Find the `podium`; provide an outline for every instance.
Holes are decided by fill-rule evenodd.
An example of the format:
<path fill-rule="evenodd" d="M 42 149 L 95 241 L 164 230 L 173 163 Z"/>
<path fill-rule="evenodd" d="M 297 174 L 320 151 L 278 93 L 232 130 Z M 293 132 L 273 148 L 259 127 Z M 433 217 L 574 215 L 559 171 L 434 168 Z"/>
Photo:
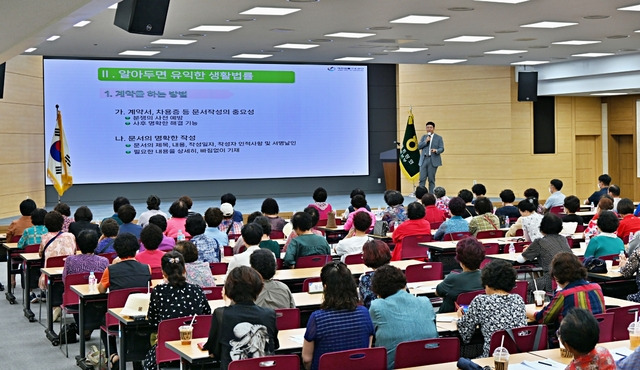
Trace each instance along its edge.
<path fill-rule="evenodd" d="M 399 154 L 399 149 L 392 149 L 380 153 L 380 160 L 382 163 L 386 190 L 400 190 L 400 181 Z"/>

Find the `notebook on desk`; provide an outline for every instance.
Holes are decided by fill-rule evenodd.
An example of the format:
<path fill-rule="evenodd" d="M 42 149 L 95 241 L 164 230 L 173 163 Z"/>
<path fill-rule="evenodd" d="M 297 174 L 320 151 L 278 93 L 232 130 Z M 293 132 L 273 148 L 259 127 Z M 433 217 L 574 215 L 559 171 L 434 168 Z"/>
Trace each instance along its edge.
<path fill-rule="evenodd" d="M 150 293 L 134 293 L 129 295 L 126 301 L 125 305 L 121 311 L 121 316 L 138 317 L 142 317 L 146 316 L 149 308 L 150 298 Z"/>

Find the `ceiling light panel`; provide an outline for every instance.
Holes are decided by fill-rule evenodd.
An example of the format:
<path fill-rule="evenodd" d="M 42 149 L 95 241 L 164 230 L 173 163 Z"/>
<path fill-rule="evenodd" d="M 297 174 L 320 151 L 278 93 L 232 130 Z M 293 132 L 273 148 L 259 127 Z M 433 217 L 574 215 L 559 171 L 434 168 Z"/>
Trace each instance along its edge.
<path fill-rule="evenodd" d="M 445 16 L 418 15 L 409 15 L 407 16 L 390 21 L 390 23 L 414 24 L 428 24 L 433 23 L 444 20 L 449 19 L 449 17 Z"/>
<path fill-rule="evenodd" d="M 529 24 L 521 25 L 521 27 L 528 28 L 541 28 L 552 29 L 566 27 L 576 25 L 579 23 L 571 22 L 565 22 L 545 21 L 541 21 L 543 22 L 538 22 Z"/>
<path fill-rule="evenodd" d="M 384 50 L 388 52 L 403 53 L 410 53 L 424 51 L 429 49 L 427 48 L 416 48 L 404 47 L 400 47 L 400 48 L 393 50 Z"/>
<path fill-rule="evenodd" d="M 568 40 L 566 41 L 554 42 L 551 44 L 558 45 L 575 45 L 573 46 L 586 45 L 600 43 L 601 43 L 601 41 L 593 40 Z"/>
<path fill-rule="evenodd" d="M 220 25 L 203 25 L 193 28 L 189 29 L 189 31 L 210 32 L 228 32 L 241 28 L 242 26 Z"/>
<path fill-rule="evenodd" d="M 512 65 L 536 65 L 545 64 L 549 63 L 549 61 L 531 60 L 527 60 L 525 61 L 514 62 L 510 64 Z"/>
<path fill-rule="evenodd" d="M 302 50 L 314 48 L 320 46 L 316 44 L 304 44 L 288 43 L 284 43 L 286 44 L 282 44 L 274 46 L 275 48 L 296 49 Z"/>
<path fill-rule="evenodd" d="M 525 53 L 528 51 L 526 50 L 521 50 L 503 49 L 499 49 L 501 50 L 498 50 L 488 51 L 483 54 L 502 55 L 509 55 L 516 54 Z"/>
<path fill-rule="evenodd" d="M 238 14 L 245 15 L 267 15 L 282 16 L 290 14 L 297 12 L 301 10 L 300 8 L 290 8 L 268 7 L 255 7 L 245 11 Z"/>
<path fill-rule="evenodd" d="M 233 56 L 233 58 L 246 59 L 262 59 L 274 56 L 270 54 L 259 54 L 241 53 L 243 54 L 238 54 Z"/>
<path fill-rule="evenodd" d="M 83 27 L 89 24 L 90 23 L 92 22 L 90 21 L 84 20 L 86 21 L 82 21 L 78 22 L 72 26 L 78 28 Z"/>
<path fill-rule="evenodd" d="M 154 44 L 175 45 L 188 45 L 197 42 L 197 40 L 177 39 L 159 39 L 152 42 L 150 43 Z"/>
<path fill-rule="evenodd" d="M 614 53 L 607 53 L 589 52 L 591 53 L 574 54 L 571 56 L 576 57 L 598 57 L 614 55 Z"/>
<path fill-rule="evenodd" d="M 429 61 L 428 64 L 454 64 L 461 63 L 467 61 L 467 59 L 436 59 L 438 60 Z"/>
<path fill-rule="evenodd" d="M 128 56 L 152 56 L 160 53 L 160 51 L 145 51 L 129 50 L 125 50 L 127 51 L 120 52 L 119 55 Z"/>
<path fill-rule="evenodd" d="M 640 4 L 636 4 L 638 5 L 634 5 L 625 7 L 618 8 L 617 10 L 626 11 L 640 11 Z"/>
<path fill-rule="evenodd" d="M 517 4 L 529 1 L 530 0 L 476 0 L 474 1 L 483 2 L 501 3 L 510 4 Z"/>
<path fill-rule="evenodd" d="M 371 57 L 343 57 L 341 58 L 333 59 L 336 61 L 343 61 L 356 62 L 360 62 L 367 61 L 375 59 Z"/>
<path fill-rule="evenodd" d="M 468 42 L 470 43 L 483 41 L 492 39 L 495 37 L 489 36 L 467 36 L 466 35 L 443 40 L 446 42 Z"/>
<path fill-rule="evenodd" d="M 374 36 L 377 34 L 373 33 L 367 33 L 347 32 L 336 32 L 338 33 L 326 34 L 323 36 L 328 37 L 332 37 L 351 38 L 362 38 Z"/>
<path fill-rule="evenodd" d="M 60 38 L 62 36 L 56 35 L 52 35 L 52 36 L 46 39 L 46 41 L 54 41 Z"/>
<path fill-rule="evenodd" d="M 26 53 L 30 53 L 35 51 L 36 50 L 38 49 L 33 47 L 31 48 L 29 48 L 24 51 Z"/>

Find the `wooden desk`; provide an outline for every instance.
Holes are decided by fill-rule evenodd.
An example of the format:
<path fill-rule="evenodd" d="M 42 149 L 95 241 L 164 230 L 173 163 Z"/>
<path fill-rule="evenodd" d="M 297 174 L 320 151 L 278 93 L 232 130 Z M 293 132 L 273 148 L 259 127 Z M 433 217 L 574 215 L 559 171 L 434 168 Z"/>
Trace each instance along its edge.
<path fill-rule="evenodd" d="M 608 296 L 604 296 L 605 306 L 608 307 L 626 307 L 635 305 L 638 303 L 631 301 L 617 298 Z M 533 304 L 526 304 L 526 310 L 527 314 L 534 314 L 539 311 L 541 311 L 548 302 L 545 302 L 545 305 L 538 307 Z"/>
<path fill-rule="evenodd" d="M 600 343 L 596 346 L 607 348 L 609 350 L 616 361 L 623 356 L 627 356 L 629 354 L 629 340 L 624 340 L 612 342 Z M 559 362 L 566 365 L 570 363 L 574 358 L 566 358 L 561 356 L 560 350 L 556 348 L 557 349 L 551 349 L 538 351 L 528 352 L 542 358 L 549 359 Z M 622 351 L 615 351 L 618 349 L 622 349 Z"/>
<path fill-rule="evenodd" d="M 22 249 L 18 249 L 17 243 L 1 243 L 0 247 L 4 249 L 7 258 L 6 265 L 7 278 L 6 285 L 6 291 L 5 295 L 10 304 L 16 304 L 16 299 L 13 293 L 13 287 L 11 283 L 11 279 L 12 273 L 18 273 L 12 270 L 12 258 L 17 258 L 21 250 Z"/>
<path fill-rule="evenodd" d="M 41 268 L 41 272 L 45 274 L 48 279 L 47 300 L 46 304 L 47 308 L 47 327 L 45 330 L 45 334 L 48 340 L 50 340 L 53 345 L 59 345 L 59 337 L 56 333 L 53 327 L 53 314 L 54 298 L 52 292 L 53 291 L 52 287 L 57 284 L 61 286 L 63 282 L 62 281 L 62 277 L 63 267 L 51 267 L 47 268 Z M 56 306 L 60 304 L 61 301 L 56 302 Z"/>
<path fill-rule="evenodd" d="M 31 310 L 31 304 L 30 293 L 32 288 L 36 288 L 31 286 L 31 274 L 33 270 L 40 266 L 41 258 L 38 253 L 20 253 L 19 256 L 24 261 L 25 267 L 25 282 L 24 297 L 23 308 L 24 316 L 31 322 L 36 322 L 35 315 Z"/>
<path fill-rule="evenodd" d="M 620 273 L 618 268 L 614 267 L 614 269 L 610 270 L 606 273 L 598 273 L 588 272 L 588 276 L 589 280 L 597 281 L 601 281 L 624 280 L 634 280 L 634 282 L 636 277 L 626 278 Z"/>
<path fill-rule="evenodd" d="M 516 263 L 518 258 L 523 254 L 519 252 L 517 252 L 513 254 L 509 253 L 495 254 L 486 255 L 487 258 L 505 260 L 514 263 Z M 578 257 L 580 257 L 584 256 L 584 253 L 586 249 L 580 248 L 571 248 L 572 252 Z M 527 261 L 524 263 L 529 263 L 534 261 Z"/>
<path fill-rule="evenodd" d="M 151 329 L 147 320 L 137 321 L 131 319 L 130 317 L 121 315 L 120 312 L 123 308 L 112 308 L 107 311 L 118 320 L 120 328 L 120 340 L 118 353 L 120 370 L 126 370 L 126 363 L 132 361 L 142 361 L 151 347 L 149 338 L 144 334 L 151 334 Z M 138 345 L 146 340 L 147 348 L 142 348 L 136 352 L 131 351 L 129 344 L 129 335 L 135 332 L 137 336 L 142 333 L 143 335 L 135 338 Z"/>

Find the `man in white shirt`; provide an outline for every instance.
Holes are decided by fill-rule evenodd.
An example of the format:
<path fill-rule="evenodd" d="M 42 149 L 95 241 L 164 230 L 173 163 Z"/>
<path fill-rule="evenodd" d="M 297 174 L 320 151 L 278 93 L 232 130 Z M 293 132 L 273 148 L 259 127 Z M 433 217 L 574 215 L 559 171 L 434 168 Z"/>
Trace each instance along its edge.
<path fill-rule="evenodd" d="M 338 243 L 335 249 L 335 253 L 341 256 L 342 263 L 344 261 L 347 255 L 362 253 L 362 246 L 369 238 L 367 232 L 371 224 L 371 216 L 366 212 L 357 212 L 353 218 L 353 227 L 347 236 Z"/>
<path fill-rule="evenodd" d="M 263 228 L 259 225 L 254 223 L 250 223 L 243 226 L 241 230 L 242 237 L 245 243 L 247 249 L 242 253 L 234 255 L 228 266 L 228 272 L 234 268 L 240 266 L 246 266 L 250 267 L 250 257 L 253 252 L 261 248 L 259 246 L 263 233 Z"/>
<path fill-rule="evenodd" d="M 549 189 L 550 195 L 547 199 L 544 205 L 545 210 L 547 211 L 554 207 L 559 206 L 563 206 L 564 204 L 565 195 L 561 191 L 563 184 L 562 180 L 556 179 L 552 179 L 550 182 Z"/>
<path fill-rule="evenodd" d="M 611 184 L 608 189 L 608 195 L 612 197 L 614 202 L 613 210 L 617 210 L 617 205 L 621 198 L 620 197 L 620 187 L 614 184 Z"/>

